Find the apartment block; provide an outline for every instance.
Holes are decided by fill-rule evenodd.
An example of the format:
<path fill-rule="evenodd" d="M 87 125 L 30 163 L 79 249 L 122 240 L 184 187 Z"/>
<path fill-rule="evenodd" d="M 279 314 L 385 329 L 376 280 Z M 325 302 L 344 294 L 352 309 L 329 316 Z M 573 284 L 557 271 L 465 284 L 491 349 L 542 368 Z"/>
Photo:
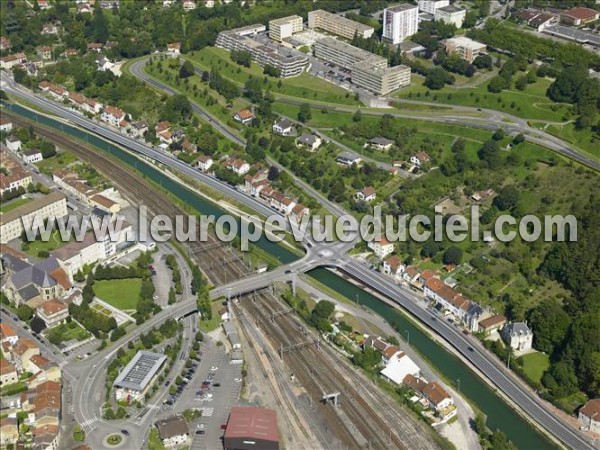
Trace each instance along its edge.
<path fill-rule="evenodd" d="M 303 31 L 303 18 L 297 15 L 296 15 L 286 17 L 269 21 L 269 37 L 273 40 L 280 42 L 287 38 L 291 37 L 295 33 Z"/>
<path fill-rule="evenodd" d="M 308 59 L 306 55 L 301 52 L 290 49 L 265 45 L 252 38 L 251 36 L 266 30 L 264 25 L 258 24 L 222 32 L 218 35 L 215 46 L 229 50 L 246 51 L 250 53 L 254 61 L 261 66 L 270 65 L 278 69 L 281 73 L 281 77 L 285 78 L 300 75 L 308 63 Z"/>
<path fill-rule="evenodd" d="M 325 38 L 315 42 L 314 51 L 316 57 L 352 71 L 352 83 L 378 95 L 384 95 L 399 88 L 410 84 L 411 76 L 410 68 L 403 65 L 390 68 L 386 59 L 369 52 L 332 38 Z"/>
<path fill-rule="evenodd" d="M 415 34 L 418 30 L 418 6 L 407 3 L 384 9 L 383 20 L 383 38 L 387 41 L 395 45 L 403 42 L 406 38 Z"/>
<path fill-rule="evenodd" d="M 404 65 L 382 68 L 373 66 L 368 63 L 359 63 L 354 66 L 352 70 L 352 82 L 358 86 L 380 95 L 384 95 L 401 87 L 410 85 L 411 81 L 411 71 L 410 67 Z"/>
<path fill-rule="evenodd" d="M 372 36 L 374 32 L 374 28 L 369 26 L 323 10 L 317 10 L 308 12 L 308 28 L 313 29 L 319 29 L 345 38 L 351 40 L 355 34 L 363 38 L 368 38 Z"/>
<path fill-rule="evenodd" d="M 449 0 L 419 0 L 418 6 L 420 12 L 435 15 L 437 9 L 444 7 L 451 5 Z"/>
<path fill-rule="evenodd" d="M 0 243 L 6 243 L 21 236 L 24 230 L 23 223 L 30 225 L 34 223 L 36 216 L 40 222 L 48 218 L 54 217 L 59 218 L 68 215 L 66 196 L 59 192 L 55 191 L 39 199 L 30 202 L 22 206 L 7 212 L 0 216 Z"/>
<path fill-rule="evenodd" d="M 471 63 L 481 53 L 486 49 L 486 45 L 463 36 L 448 39 L 444 42 L 446 53 L 451 54 L 458 53 L 462 58 Z"/>
<path fill-rule="evenodd" d="M 447 24 L 454 24 L 457 28 L 461 28 L 463 23 L 466 16 L 466 9 L 460 8 L 453 5 L 450 5 L 445 7 L 439 8 L 436 11 L 434 16 L 436 21 L 443 21 Z"/>

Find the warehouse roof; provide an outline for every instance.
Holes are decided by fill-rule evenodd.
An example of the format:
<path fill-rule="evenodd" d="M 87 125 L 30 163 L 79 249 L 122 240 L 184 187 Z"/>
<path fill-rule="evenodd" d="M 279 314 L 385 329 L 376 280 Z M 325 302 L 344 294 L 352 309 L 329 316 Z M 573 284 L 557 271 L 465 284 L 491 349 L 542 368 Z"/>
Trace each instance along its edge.
<path fill-rule="evenodd" d="M 167 359 L 164 355 L 140 350 L 121 372 L 115 381 L 114 386 L 124 388 L 142 391 L 156 374 Z"/>

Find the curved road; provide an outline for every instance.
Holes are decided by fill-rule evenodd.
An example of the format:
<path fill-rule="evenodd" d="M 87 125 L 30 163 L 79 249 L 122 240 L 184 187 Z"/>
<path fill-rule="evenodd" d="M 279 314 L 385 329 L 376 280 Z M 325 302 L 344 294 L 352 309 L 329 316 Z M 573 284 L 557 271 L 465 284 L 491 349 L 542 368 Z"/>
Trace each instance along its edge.
<path fill-rule="evenodd" d="M 214 289 L 210 294 L 213 298 L 225 295 L 237 290 L 247 292 L 248 287 L 253 286 L 257 289 L 265 285 L 266 281 L 294 275 L 294 271 L 305 271 L 315 267 L 326 265 L 339 268 L 371 287 L 391 298 L 421 320 L 464 355 L 500 389 L 511 398 L 532 418 L 551 434 L 571 448 L 582 449 L 589 449 L 593 448 L 578 431 L 565 424 L 554 416 L 548 406 L 517 381 L 515 375 L 507 372 L 490 354 L 478 349 L 469 339 L 447 324 L 432 318 L 412 301 L 406 292 L 389 280 L 347 257 L 340 258 L 340 252 L 345 251 L 345 244 L 339 244 L 329 257 L 314 256 L 314 252 L 325 247 L 310 248 L 305 257 L 288 266 L 252 278 L 240 281 Z M 192 171 L 195 176 L 203 175 L 176 159 L 167 156 L 120 134 L 106 128 L 98 126 L 65 108 L 9 85 L 9 91 L 76 123 L 82 123 L 83 127 L 140 153 L 160 156 L 163 163 L 177 169 L 182 165 L 186 172 Z M 106 364 L 119 347 L 135 339 L 142 333 L 170 317 L 178 317 L 189 312 L 195 308 L 195 301 L 179 303 L 162 311 L 116 343 L 114 347 L 98 353 L 85 361 Z M 246 204 L 250 203 L 253 208 L 256 203 L 264 210 L 264 205 L 249 197 L 241 194 L 234 189 L 228 188 Z M 224 185 L 210 177 L 206 178 L 221 191 Z M 88 377 L 93 378 L 94 368 L 87 371 Z M 81 395 L 79 401 L 86 401 Z"/>

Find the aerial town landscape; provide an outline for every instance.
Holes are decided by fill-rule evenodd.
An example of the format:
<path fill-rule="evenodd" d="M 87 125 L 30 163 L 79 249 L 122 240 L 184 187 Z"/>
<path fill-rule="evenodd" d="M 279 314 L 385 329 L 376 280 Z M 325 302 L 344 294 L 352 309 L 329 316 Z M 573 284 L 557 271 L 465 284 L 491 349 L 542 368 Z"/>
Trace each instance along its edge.
<path fill-rule="evenodd" d="M 600 0 L 0 0 L 0 450 L 211 449 L 600 449 Z"/>

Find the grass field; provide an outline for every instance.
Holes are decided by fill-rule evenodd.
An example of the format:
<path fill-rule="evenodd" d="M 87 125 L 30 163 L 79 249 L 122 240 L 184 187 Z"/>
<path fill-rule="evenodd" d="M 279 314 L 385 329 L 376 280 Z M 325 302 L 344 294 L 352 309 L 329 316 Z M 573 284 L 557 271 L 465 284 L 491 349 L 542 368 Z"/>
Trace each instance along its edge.
<path fill-rule="evenodd" d="M 267 77 L 268 81 L 264 86 L 264 90 L 269 90 L 274 94 L 279 94 L 292 97 L 302 98 L 330 103 L 357 104 L 353 94 L 333 84 L 306 73 L 295 77 L 283 79 Z M 261 67 L 254 63 L 248 68 L 239 65 L 231 60 L 228 51 L 214 47 L 206 47 L 201 50 L 193 53 L 189 59 L 197 66 L 204 70 L 210 71 L 213 66 L 218 67 L 221 74 L 225 77 L 241 85 L 251 76 L 263 79 L 265 76 Z"/>
<path fill-rule="evenodd" d="M 89 333 L 78 325 L 77 323 L 72 321 L 73 322 L 62 324 L 53 328 L 48 331 L 48 338 L 52 343 L 57 344 L 63 342 L 69 341 L 74 339 L 80 341 L 86 339 L 89 335 Z"/>
<path fill-rule="evenodd" d="M 33 200 L 32 199 L 27 197 L 22 197 L 24 198 L 17 198 L 10 201 L 2 204 L 0 207 L 0 213 L 5 213 L 15 209 L 28 203 Z"/>
<path fill-rule="evenodd" d="M 142 280 L 135 278 L 112 280 L 100 280 L 95 282 L 93 286 L 96 296 L 111 305 L 122 310 L 135 310 L 139 297 L 141 288 Z"/>
<path fill-rule="evenodd" d="M 544 372 L 548 369 L 549 365 L 549 357 L 546 353 L 536 352 L 534 353 L 530 353 L 522 356 L 523 364 L 523 369 L 526 375 L 532 380 L 540 382 Z"/>
<path fill-rule="evenodd" d="M 496 94 L 492 93 L 487 90 L 488 81 L 477 87 L 458 89 L 449 85 L 438 91 L 431 91 L 423 85 L 424 77 L 413 74 L 411 86 L 403 90 L 398 94 L 399 98 L 418 100 L 426 102 L 441 103 L 496 110 L 526 119 L 560 122 L 570 119 L 571 106 L 566 104 L 554 103 L 544 94 L 552 82 L 548 79 L 540 78 L 534 83 L 528 85 L 524 92 L 513 89 L 506 90 Z"/>
<path fill-rule="evenodd" d="M 600 160 L 600 140 L 591 129 L 579 130 L 576 129 L 573 123 L 560 126 L 556 125 L 549 125 L 546 129 L 546 131 L 562 139 L 583 150 L 592 156 L 597 160 Z"/>
<path fill-rule="evenodd" d="M 66 152 L 61 152 L 54 157 L 42 160 L 36 164 L 39 170 L 43 173 L 47 175 L 51 175 L 53 171 L 60 168 L 64 168 L 69 165 L 77 161 L 77 159 L 72 153 Z"/>
<path fill-rule="evenodd" d="M 39 252 L 45 251 L 50 252 L 57 249 L 66 244 L 66 242 L 62 241 L 61 236 L 59 230 L 54 230 L 50 235 L 49 239 L 45 242 L 41 240 L 38 240 L 31 242 L 24 243 L 22 249 L 28 254 L 32 256 L 38 256 Z"/>

